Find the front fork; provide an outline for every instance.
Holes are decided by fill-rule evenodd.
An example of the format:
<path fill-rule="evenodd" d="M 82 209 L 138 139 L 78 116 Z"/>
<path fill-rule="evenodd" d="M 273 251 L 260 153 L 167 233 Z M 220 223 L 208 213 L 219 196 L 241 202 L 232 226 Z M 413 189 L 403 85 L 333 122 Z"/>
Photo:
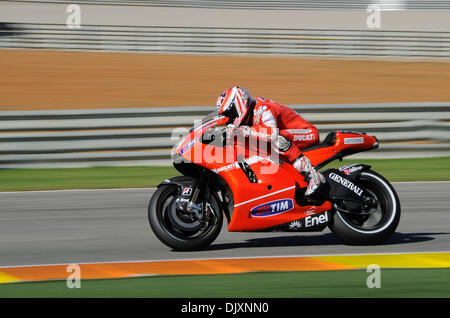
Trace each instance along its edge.
<path fill-rule="evenodd" d="M 186 207 L 187 212 L 192 213 L 198 221 L 202 221 L 205 215 L 202 213 L 204 209 L 208 212 L 211 209 L 209 205 L 208 201 L 206 197 L 208 192 L 207 190 L 210 179 L 210 174 L 206 169 L 202 169 L 200 176 L 193 190 L 193 193 Z M 203 194 L 202 201 L 205 205 L 201 204 L 197 204 L 197 202 L 201 193 Z"/>

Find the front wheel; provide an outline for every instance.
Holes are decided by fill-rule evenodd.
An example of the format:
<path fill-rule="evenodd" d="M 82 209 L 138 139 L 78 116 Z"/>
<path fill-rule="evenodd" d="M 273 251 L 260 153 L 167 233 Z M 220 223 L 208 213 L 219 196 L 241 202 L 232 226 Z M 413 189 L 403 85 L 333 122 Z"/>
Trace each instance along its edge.
<path fill-rule="evenodd" d="M 348 213 L 340 211 L 335 211 L 333 219 L 330 225 L 331 231 L 345 243 L 349 245 L 366 245 L 381 244 L 394 233 L 399 223 L 401 210 L 400 204 L 397 193 L 391 184 L 382 175 L 370 170 L 361 172 L 358 183 L 370 193 L 377 200 L 378 204 L 376 208 L 368 214 L 364 214 Z"/>
<path fill-rule="evenodd" d="M 216 239 L 220 232 L 223 221 L 223 214 L 216 199 L 212 194 L 208 202 L 202 202 L 207 210 L 202 220 L 198 220 L 189 213 L 178 208 L 176 200 L 179 196 L 178 186 L 174 184 L 169 184 L 159 187 L 152 197 L 148 209 L 148 216 L 150 225 L 154 233 L 158 238 L 162 242 L 175 250 L 184 251 L 200 250 L 207 247 Z"/>

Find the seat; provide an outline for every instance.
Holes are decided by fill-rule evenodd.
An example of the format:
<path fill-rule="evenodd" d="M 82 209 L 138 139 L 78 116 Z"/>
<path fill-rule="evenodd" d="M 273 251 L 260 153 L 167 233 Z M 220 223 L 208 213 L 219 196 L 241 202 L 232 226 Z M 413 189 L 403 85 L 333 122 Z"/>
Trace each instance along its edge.
<path fill-rule="evenodd" d="M 318 144 L 302 149 L 302 152 L 309 151 L 321 148 L 329 147 L 334 145 L 336 141 L 336 132 L 330 132 L 325 138 L 323 142 L 323 143 Z"/>

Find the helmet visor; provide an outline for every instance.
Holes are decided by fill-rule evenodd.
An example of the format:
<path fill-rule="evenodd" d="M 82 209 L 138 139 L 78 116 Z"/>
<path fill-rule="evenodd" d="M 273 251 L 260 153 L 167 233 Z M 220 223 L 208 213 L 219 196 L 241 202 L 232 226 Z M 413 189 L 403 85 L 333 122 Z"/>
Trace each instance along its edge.
<path fill-rule="evenodd" d="M 238 116 L 237 109 L 236 111 L 236 106 L 233 101 L 230 106 L 226 111 L 221 114 L 229 118 L 229 123 L 233 123 Z"/>

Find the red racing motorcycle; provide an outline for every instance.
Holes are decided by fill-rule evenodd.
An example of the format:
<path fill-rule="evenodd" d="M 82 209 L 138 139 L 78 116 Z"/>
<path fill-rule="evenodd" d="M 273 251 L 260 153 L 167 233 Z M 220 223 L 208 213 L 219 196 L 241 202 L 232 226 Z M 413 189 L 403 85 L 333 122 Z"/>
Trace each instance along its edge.
<path fill-rule="evenodd" d="M 252 148 L 249 143 L 227 142 L 220 127 L 227 122 L 227 118 L 212 113 L 191 129 L 173 149 L 172 154 L 174 167 L 183 175 L 166 179 L 158 186 L 149 203 L 148 216 L 151 228 L 160 241 L 175 250 L 197 250 L 207 248 L 219 235 L 225 216 L 230 232 L 256 232 L 279 231 L 305 232 L 322 231 L 328 226 L 336 236 L 348 245 L 363 245 L 380 244 L 392 235 L 399 224 L 401 208 L 397 193 L 393 187 L 384 177 L 372 170 L 370 166 L 362 164 L 352 164 L 333 169 L 321 171 L 327 182 L 310 198 L 304 196 L 307 184 L 303 177 L 292 165 L 277 158 L 273 159 L 269 150 L 265 153 Z M 328 134 L 322 143 L 302 150 L 318 170 L 333 161 L 355 153 L 378 148 L 378 139 L 364 133 L 345 131 L 336 131 Z"/>

